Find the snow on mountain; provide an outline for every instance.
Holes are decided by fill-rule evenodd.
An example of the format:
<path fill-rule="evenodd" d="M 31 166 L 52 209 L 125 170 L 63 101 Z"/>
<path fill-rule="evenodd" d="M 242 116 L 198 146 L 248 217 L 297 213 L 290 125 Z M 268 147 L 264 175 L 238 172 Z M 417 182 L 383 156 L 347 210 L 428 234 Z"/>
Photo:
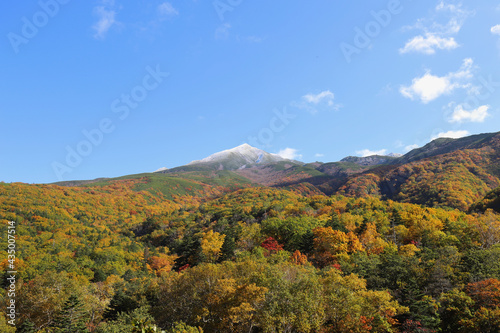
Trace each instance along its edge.
<path fill-rule="evenodd" d="M 220 164 L 221 168 L 220 169 L 232 170 L 244 168 L 251 165 L 260 164 L 264 164 L 282 161 L 288 161 L 288 159 L 283 158 L 276 154 L 272 154 L 251 146 L 246 143 L 234 148 L 218 152 L 203 159 L 190 162 L 188 165 L 203 164 Z"/>

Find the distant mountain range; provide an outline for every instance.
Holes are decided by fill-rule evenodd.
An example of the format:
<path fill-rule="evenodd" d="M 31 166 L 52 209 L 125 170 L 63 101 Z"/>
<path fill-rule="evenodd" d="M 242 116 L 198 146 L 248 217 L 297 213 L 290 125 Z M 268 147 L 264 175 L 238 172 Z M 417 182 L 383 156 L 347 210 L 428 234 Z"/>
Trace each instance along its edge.
<path fill-rule="evenodd" d="M 212 170 L 240 170 L 260 165 L 267 165 L 280 162 L 289 162 L 298 165 L 304 165 L 305 163 L 298 161 L 284 158 L 277 154 L 273 154 L 251 146 L 246 143 L 234 148 L 215 153 L 200 160 L 193 161 L 184 166 L 177 167 L 170 170 L 164 167 L 154 172 L 169 172 L 190 171 L 199 170 L 197 171 Z M 387 155 L 376 155 L 364 157 L 358 157 L 350 156 L 341 160 L 341 162 L 348 162 L 366 166 L 382 164 L 386 164 L 404 155 L 392 153 Z"/>
<path fill-rule="evenodd" d="M 123 181 L 130 181 L 134 189 L 160 193 L 170 198 L 181 195 L 212 196 L 239 188 L 257 186 L 268 186 L 288 189 L 308 195 L 325 195 L 339 194 L 358 197 L 372 196 L 404 202 L 421 204 L 429 206 L 446 206 L 466 210 L 489 194 L 488 202 L 495 202 L 495 192 L 489 193 L 500 186 L 500 132 L 475 135 L 458 139 L 439 138 L 420 148 L 413 150 L 402 156 L 393 154 L 389 156 L 347 157 L 338 162 L 322 163 L 323 162 L 307 163 L 286 159 L 278 155 L 269 153 L 246 144 L 216 153 L 200 160 L 196 160 L 186 165 L 170 169 L 161 169 L 155 172 L 109 179 L 63 182 L 56 184 L 68 186 L 97 186 Z"/>

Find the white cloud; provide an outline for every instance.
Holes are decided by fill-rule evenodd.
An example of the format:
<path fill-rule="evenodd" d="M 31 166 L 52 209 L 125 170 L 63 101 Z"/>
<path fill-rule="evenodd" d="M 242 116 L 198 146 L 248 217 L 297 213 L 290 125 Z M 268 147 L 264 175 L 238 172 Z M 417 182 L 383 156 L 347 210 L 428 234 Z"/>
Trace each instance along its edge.
<path fill-rule="evenodd" d="M 436 13 L 448 13 L 450 17 L 448 23 L 445 25 L 441 25 L 437 23 L 433 23 L 433 27 L 441 28 L 443 32 L 451 34 L 455 34 L 459 32 L 468 17 L 474 14 L 473 12 L 463 9 L 461 3 L 457 4 L 457 5 L 445 3 L 446 2 L 442 1 L 436 7 Z"/>
<path fill-rule="evenodd" d="M 228 23 L 224 23 L 216 29 L 215 34 L 215 39 L 221 40 L 223 39 L 227 39 L 229 36 L 229 31 L 231 27 L 232 26 Z"/>
<path fill-rule="evenodd" d="M 465 81 L 466 81 L 472 78 L 473 63 L 472 59 L 468 58 L 463 61 L 461 68 L 456 72 L 451 72 L 444 76 L 438 76 L 432 75 L 429 71 L 421 77 L 413 78 L 411 86 L 400 86 L 400 93 L 405 97 L 413 100 L 417 98 L 421 100 L 425 104 L 430 102 L 445 94 L 449 94 L 459 87 L 464 89 L 468 88 L 471 89 L 471 85 Z"/>
<path fill-rule="evenodd" d="M 116 13 L 114 10 L 108 9 L 104 6 L 98 6 L 94 8 L 94 15 L 98 17 L 98 21 L 92 26 L 95 31 L 94 37 L 97 39 L 104 39 L 107 32 L 113 25 L 117 23 L 116 18 L 115 20 Z"/>
<path fill-rule="evenodd" d="M 316 157 L 320 158 L 318 157 L 324 157 L 325 155 L 321 153 L 316 153 L 315 156 Z"/>
<path fill-rule="evenodd" d="M 489 105 L 484 105 L 477 108 L 473 110 L 469 111 L 464 110 L 463 105 L 457 105 L 454 110 L 448 122 L 454 123 L 471 122 L 484 122 L 489 115 L 488 111 L 490 107 Z"/>
<path fill-rule="evenodd" d="M 443 94 L 447 94 L 454 90 L 454 86 L 447 77 L 440 77 L 432 75 L 428 72 L 422 77 L 413 79 L 411 86 L 401 86 L 400 93 L 404 96 L 413 100 L 417 96 L 423 103 L 427 103 L 437 98 Z"/>
<path fill-rule="evenodd" d="M 362 150 L 356 151 L 356 154 L 362 157 L 365 157 L 375 155 L 379 155 L 383 156 L 387 153 L 387 149 L 382 149 L 377 151 L 373 151 L 368 149 L 364 149 Z"/>
<path fill-rule="evenodd" d="M 496 25 L 491 28 L 491 33 L 496 35 L 500 35 L 500 24 Z"/>
<path fill-rule="evenodd" d="M 462 64 L 460 68 L 457 72 L 453 72 L 449 74 L 449 77 L 455 79 L 471 79 L 473 76 L 472 72 L 474 67 L 474 63 L 472 59 L 471 58 L 468 58 L 464 59 Z"/>
<path fill-rule="evenodd" d="M 456 130 L 458 131 L 453 131 L 441 132 L 436 135 L 432 137 L 431 136 L 431 141 L 434 140 L 438 138 L 449 138 L 456 139 L 464 137 L 469 135 L 470 133 L 466 130 Z"/>
<path fill-rule="evenodd" d="M 342 105 L 334 102 L 335 96 L 330 90 L 326 90 L 321 92 L 317 94 L 310 93 L 305 95 L 301 97 L 301 101 L 297 102 L 296 101 L 290 102 L 291 106 L 306 110 L 312 114 L 319 112 L 316 108 L 322 106 L 331 109 L 336 110 L 341 109 Z"/>
<path fill-rule="evenodd" d="M 158 6 L 158 10 L 161 16 L 170 17 L 178 15 L 179 13 L 172 5 L 172 4 L 168 2 L 164 2 Z"/>
<path fill-rule="evenodd" d="M 316 94 L 308 94 L 304 96 L 303 95 L 303 99 L 309 103 L 316 104 L 317 104 L 324 100 L 329 104 L 327 105 L 333 105 L 334 95 L 330 90 L 327 90 L 315 95 Z"/>
<path fill-rule="evenodd" d="M 442 25 L 436 22 L 433 23 L 431 27 L 440 32 L 450 34 L 456 34 L 460 31 L 466 20 L 469 16 L 474 15 L 474 11 L 469 11 L 463 8 L 461 2 L 455 5 L 446 3 L 442 0 L 436 7 L 436 14 L 443 13 L 443 15 L 448 14 L 449 20 L 446 25 Z"/>
<path fill-rule="evenodd" d="M 434 12 L 428 17 L 419 19 L 415 25 L 410 27 L 405 27 L 408 29 L 417 29 L 423 32 L 407 41 L 404 47 L 398 51 L 402 54 L 413 52 L 429 55 L 434 54 L 438 50 L 452 50 L 458 48 L 459 45 L 452 36 L 458 34 L 468 17 L 474 13 L 462 8 L 462 4 L 452 4 L 441 1 L 435 8 Z M 444 24 L 442 22 L 444 18 L 446 20 Z"/>
<path fill-rule="evenodd" d="M 407 152 L 411 151 L 412 150 L 420 147 L 420 145 L 416 144 L 411 144 L 413 145 L 409 145 L 404 148 L 404 151 Z"/>
<path fill-rule="evenodd" d="M 398 51 L 402 54 L 412 52 L 427 54 L 434 54 L 436 51 L 436 49 L 447 50 L 451 50 L 456 48 L 459 46 L 453 37 L 445 38 L 440 37 L 429 33 L 424 36 L 420 35 L 415 37 L 407 42 L 404 48 L 403 48 Z"/>
<path fill-rule="evenodd" d="M 286 148 L 281 150 L 276 154 L 284 158 L 294 160 L 301 159 L 303 155 L 299 154 L 297 149 L 290 148 Z"/>

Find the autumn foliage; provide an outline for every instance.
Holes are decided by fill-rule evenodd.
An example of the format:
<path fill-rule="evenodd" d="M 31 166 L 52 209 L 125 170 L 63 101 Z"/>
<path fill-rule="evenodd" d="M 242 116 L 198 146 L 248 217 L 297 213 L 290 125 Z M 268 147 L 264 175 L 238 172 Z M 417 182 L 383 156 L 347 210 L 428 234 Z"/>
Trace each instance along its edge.
<path fill-rule="evenodd" d="M 494 331 L 500 329 L 500 251 L 499 216 L 495 211 L 475 212 L 439 208 L 433 203 L 426 206 L 392 201 L 370 196 L 373 177 L 366 176 L 366 187 L 357 188 L 367 195 L 359 198 L 321 195 L 296 188 L 291 191 L 273 188 L 217 189 L 212 192 L 202 186 L 177 195 L 144 190 L 149 181 L 141 178 L 91 186 L 65 187 L 48 185 L 0 184 L 0 218 L 4 235 L 8 221 L 16 222 L 18 254 L 15 264 L 18 269 L 19 324 L 38 332 L 55 332 L 67 323 L 85 331 L 101 333 L 130 332 L 245 332 L 479 332 Z M 401 188 L 402 201 L 414 200 L 412 186 Z M 1 250 L 0 265 L 4 271 L 9 263 L 6 250 Z M 0 316 L 0 332 L 10 332 L 4 316 Z M 423 185 L 431 181 L 423 176 L 410 181 Z M 5 306 L 6 294 L 2 290 L 0 300 Z M 1 249 L 7 249 L 6 239 L 2 239 Z M 71 319 L 71 312 L 79 317 Z"/>

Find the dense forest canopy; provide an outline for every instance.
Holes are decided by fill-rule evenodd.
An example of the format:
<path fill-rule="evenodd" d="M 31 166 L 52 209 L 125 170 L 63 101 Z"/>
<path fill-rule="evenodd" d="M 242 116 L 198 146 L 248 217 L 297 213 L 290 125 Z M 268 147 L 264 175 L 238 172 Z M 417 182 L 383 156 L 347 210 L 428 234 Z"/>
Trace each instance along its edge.
<path fill-rule="evenodd" d="M 373 196 L 353 197 L 318 194 L 307 187 L 280 188 L 224 185 L 200 186 L 178 196 L 137 186 L 145 181 L 138 178 L 80 187 L 64 187 L 52 185 L 0 184 L 2 234 L 6 234 L 9 222 L 15 222 L 17 235 L 17 297 L 19 314 L 17 332 L 154 332 L 155 328 L 171 332 L 496 332 L 500 326 L 500 218 L 490 205 L 496 192 L 491 193 L 470 212 L 446 207 L 433 207 L 381 199 Z M 3 315 L 0 321 L 1 332 L 14 332 Z M 4 249 L 1 262 L 3 273 L 10 262 Z M 8 298 L 4 288 L 1 295 L 4 305 Z M 7 240 L 3 238 L 1 248 L 7 249 Z"/>

